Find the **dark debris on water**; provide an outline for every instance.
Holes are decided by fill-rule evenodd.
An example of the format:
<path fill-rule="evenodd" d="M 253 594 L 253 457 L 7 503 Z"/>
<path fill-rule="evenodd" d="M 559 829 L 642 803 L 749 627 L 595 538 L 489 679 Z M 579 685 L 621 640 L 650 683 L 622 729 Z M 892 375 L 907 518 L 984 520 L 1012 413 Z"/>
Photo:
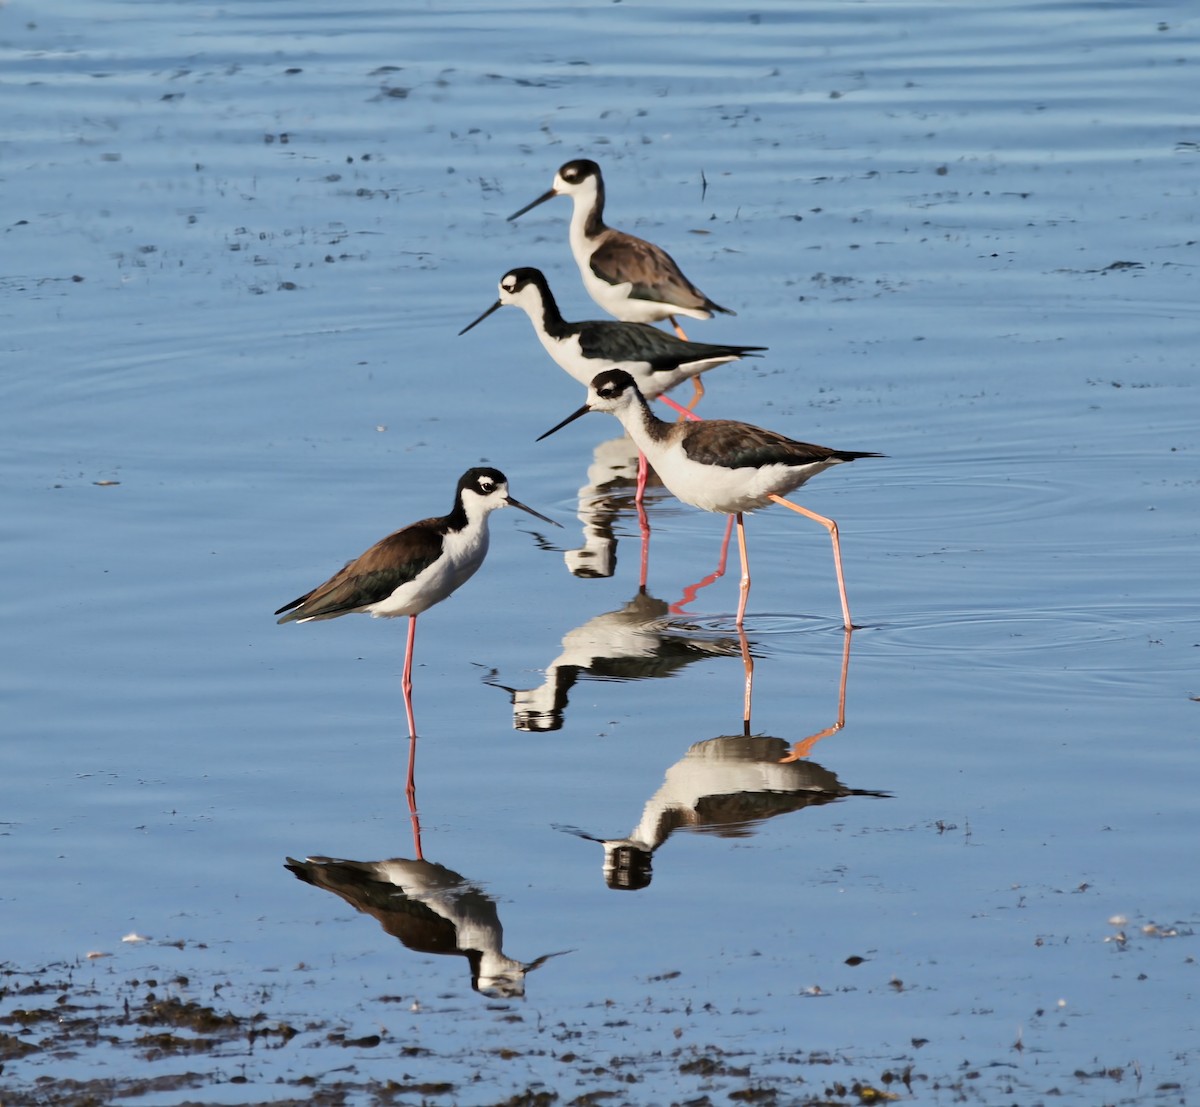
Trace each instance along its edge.
<path fill-rule="evenodd" d="M 863 1068 L 861 1061 L 800 1048 L 783 1054 L 710 1044 L 628 1055 L 591 1057 L 578 1048 L 548 1053 L 540 1049 L 494 1048 L 484 1052 L 506 1062 L 550 1058 L 562 1074 L 561 1088 L 551 1089 L 537 1079 L 520 1091 L 488 1101 L 478 1083 L 482 1055 L 447 1054 L 398 1042 L 386 1032 L 355 1036 L 333 1021 L 312 1018 L 298 1025 L 267 1010 L 275 994 L 270 984 L 255 986 L 241 1003 L 210 1005 L 185 996 L 205 993 L 223 999 L 228 980 L 195 983 L 187 976 L 140 977 L 90 973 L 80 961 L 30 970 L 0 962 L 0 1103 L 5 1107 L 98 1107 L 118 1100 L 151 1103 L 166 1097 L 198 1107 L 216 1087 L 224 1107 L 312 1105 L 338 1107 L 470 1102 L 483 1107 L 617 1107 L 647 1103 L 647 1088 L 670 1071 L 677 1089 L 671 1101 L 693 1107 L 737 1103 L 775 1107 L 851 1107 L 919 1098 L 923 1091 L 965 1102 L 988 1102 L 992 1093 L 1014 1094 L 1012 1072 L 995 1069 L 1003 1089 L 984 1076 L 992 1066 L 971 1067 L 939 1078 L 915 1071 L 912 1059 L 894 1059 L 858 1081 L 831 1079 L 830 1074 Z M 371 1078 L 346 1058 L 349 1049 L 397 1063 L 391 1079 Z M 421 1079 L 409 1070 L 417 1064 L 439 1065 L 441 1079 Z M 270 1056 L 276 1057 L 270 1074 L 255 1071 Z M 572 1036 L 586 1040 L 586 1029 Z"/>

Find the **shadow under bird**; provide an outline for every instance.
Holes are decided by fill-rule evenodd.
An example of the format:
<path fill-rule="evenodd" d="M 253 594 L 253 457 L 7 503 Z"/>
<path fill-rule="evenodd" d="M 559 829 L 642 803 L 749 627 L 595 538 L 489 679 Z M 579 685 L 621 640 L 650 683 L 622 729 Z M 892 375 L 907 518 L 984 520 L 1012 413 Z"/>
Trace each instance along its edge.
<path fill-rule="evenodd" d="M 569 231 L 570 246 L 585 287 L 592 299 L 610 314 L 622 321 L 652 323 L 668 318 L 682 340 L 687 338 L 674 317 L 680 315 L 703 320 L 711 318 L 714 312 L 736 315 L 732 310 L 715 303 L 688 280 L 672 257 L 657 245 L 604 224 L 605 189 L 600 166 L 590 159 L 575 159 L 560 166 L 548 191 L 507 218 L 511 222 L 539 205 L 560 195 L 570 196 L 574 204 Z"/>
<path fill-rule="evenodd" d="M 863 458 L 886 456 L 875 452 L 843 451 L 797 441 L 775 432 L 742 422 L 721 419 L 671 424 L 657 418 L 650 410 L 634 379 L 621 369 L 609 369 L 597 375 L 589 386 L 587 403 L 539 437 L 539 441 L 591 411 L 607 412 L 617 417 L 669 491 L 680 500 L 701 509 L 736 516 L 742 572 L 737 624 L 743 623 L 750 582 L 742 514 L 776 502 L 821 524 L 830 533 L 845 627 L 853 630 L 844 583 L 837 523 L 781 497 L 829 467 Z"/>
<path fill-rule="evenodd" d="M 645 398 L 655 399 L 687 379 L 693 380 L 696 394 L 689 407 L 693 407 L 704 392 L 699 376 L 710 368 L 762 352 L 767 347 L 713 344 L 687 341 L 645 323 L 602 320 L 571 322 L 564 320 L 544 274 L 536 268 L 522 267 L 508 271 L 499 282 L 499 299 L 458 334 L 466 333 L 504 305 L 516 306 L 527 314 L 541 343 L 553 361 L 586 387 L 599 371 L 620 366 L 632 375 Z"/>
<path fill-rule="evenodd" d="M 507 478 L 497 468 L 479 467 L 468 469 L 458 481 L 453 508 L 448 514 L 416 522 L 382 539 L 319 586 L 277 610 L 278 623 L 319 621 L 361 611 L 376 617 L 409 616 L 409 624 L 402 683 L 411 738 L 417 737 L 411 702 L 412 657 L 417 616 L 448 597 L 474 575 L 484 561 L 489 545 L 488 517 L 494 510 L 514 506 L 553 526 L 561 525 L 509 496 Z"/>

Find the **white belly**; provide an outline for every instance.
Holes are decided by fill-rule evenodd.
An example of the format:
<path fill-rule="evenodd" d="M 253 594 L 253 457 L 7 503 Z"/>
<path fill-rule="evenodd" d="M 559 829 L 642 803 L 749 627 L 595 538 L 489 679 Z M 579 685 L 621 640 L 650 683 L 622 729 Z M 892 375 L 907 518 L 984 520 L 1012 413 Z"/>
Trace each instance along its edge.
<path fill-rule="evenodd" d="M 693 314 L 652 300 L 630 298 L 632 283 L 611 284 L 596 276 L 585 259 L 579 266 L 585 289 L 594 301 L 615 318 L 627 322 L 656 323 L 673 314 Z"/>
<path fill-rule="evenodd" d="M 460 532 L 450 532 L 445 537 L 442 557 L 415 578 L 399 586 L 388 597 L 362 608 L 374 617 L 391 617 L 420 614 L 449 596 L 473 576 L 484 560 L 488 547 L 489 536 L 485 521 L 484 527 L 474 529 L 469 527 Z"/>
<path fill-rule="evenodd" d="M 575 334 L 565 339 L 556 339 L 538 329 L 538 336 L 544 348 L 552 359 L 577 381 L 586 386 L 596 374 L 609 366 L 599 365 L 582 356 L 579 338 Z"/>
<path fill-rule="evenodd" d="M 699 464 L 686 458 L 681 447 L 674 445 L 667 448 L 645 449 L 646 457 L 669 491 L 683 502 L 708 511 L 726 514 L 754 511 L 771 504 L 770 495 L 784 496 L 829 465 L 816 465 L 802 468 L 777 464 L 759 467 L 731 468 Z"/>

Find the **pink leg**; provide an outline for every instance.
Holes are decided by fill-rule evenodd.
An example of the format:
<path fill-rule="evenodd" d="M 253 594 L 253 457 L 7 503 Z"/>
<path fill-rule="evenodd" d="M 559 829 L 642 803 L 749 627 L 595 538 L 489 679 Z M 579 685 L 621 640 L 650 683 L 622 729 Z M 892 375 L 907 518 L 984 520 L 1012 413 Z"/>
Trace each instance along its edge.
<path fill-rule="evenodd" d="M 789 753 L 780 759 L 781 763 L 796 761 L 807 757 L 816 743 L 842 729 L 845 724 L 845 702 L 852 629 L 845 629 L 842 663 L 840 679 L 837 719 L 833 725 L 802 740 L 795 743 Z"/>
<path fill-rule="evenodd" d="M 688 407 L 683 406 L 664 394 L 661 394 L 656 398 L 677 412 L 681 417 L 681 421 L 685 420 L 696 421 L 703 421 L 702 417 L 698 416 Z M 693 378 L 699 387 L 699 378 Z M 698 391 L 703 395 L 703 390 L 701 386 Z M 699 397 L 696 397 L 693 401 L 694 404 Z"/>
<path fill-rule="evenodd" d="M 844 580 L 837 522 L 776 495 L 769 495 L 771 500 L 821 524 L 828 530 L 832 542 L 836 574 L 844 620 L 844 626 L 847 631 L 855 629 L 851 620 Z"/>
<path fill-rule="evenodd" d="M 740 629 L 743 625 L 745 611 L 751 584 L 742 513 L 738 513 L 736 517 L 739 551 L 742 567 L 739 604 L 736 619 L 736 624 Z"/>
<path fill-rule="evenodd" d="M 402 688 L 410 736 L 414 741 L 417 736 L 411 696 L 412 690 L 412 668 L 413 650 L 415 638 L 416 615 L 411 615 L 409 623 L 405 657 L 402 679 Z M 411 763 L 409 783 L 410 788 L 414 788 L 411 772 Z"/>
<path fill-rule="evenodd" d="M 724 575 L 726 571 L 728 549 L 735 517 L 729 516 L 724 534 L 717 568 L 710 574 L 698 582 L 686 587 L 680 600 L 670 606 L 670 611 L 674 614 L 681 614 L 686 606 L 694 602 L 699 591 Z"/>
<path fill-rule="evenodd" d="M 684 341 L 689 341 L 688 337 L 673 315 L 668 317 L 670 322 L 678 337 Z"/>
<path fill-rule="evenodd" d="M 645 489 L 648 478 L 648 462 L 644 454 L 639 450 L 636 489 L 635 498 L 635 502 L 640 512 L 643 502 Z"/>

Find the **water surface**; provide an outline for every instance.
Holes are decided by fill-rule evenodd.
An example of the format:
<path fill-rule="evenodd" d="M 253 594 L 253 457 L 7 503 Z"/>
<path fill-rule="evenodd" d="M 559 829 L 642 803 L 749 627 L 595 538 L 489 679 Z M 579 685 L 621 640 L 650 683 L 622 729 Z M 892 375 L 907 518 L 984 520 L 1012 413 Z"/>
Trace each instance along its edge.
<path fill-rule="evenodd" d="M 3 966 L 16 976 L 60 964 L 112 1003 L 133 980 L 172 980 L 179 996 L 299 1026 L 289 1044 L 152 1063 L 135 1049 L 102 1048 L 113 1077 L 191 1068 L 212 1080 L 153 1101 L 268 1102 L 305 1077 L 450 1082 L 446 1102 L 492 1103 L 532 1089 L 642 1103 L 721 1098 L 753 1086 L 800 1098 L 861 1081 L 918 1099 L 1176 1101 L 1195 1091 L 1196 495 L 1197 21 L 1187 4 L 837 3 L 746 9 L 715 3 L 360 6 L 64 2 L 0 14 L 4 263 L 0 268 L 6 603 Z M 799 498 L 840 522 L 854 616 L 842 728 L 815 743 L 788 784 L 768 755 L 836 725 L 844 646 L 825 532 L 778 509 L 748 521 L 754 576 L 746 634 L 757 659 L 752 751 L 743 746 L 736 570 L 671 610 L 717 563 L 723 521 L 654 495 L 646 596 L 639 595 L 639 533 L 626 488 L 594 489 L 617 425 L 598 414 L 536 444 L 582 397 L 511 310 L 458 339 L 513 265 L 544 268 L 569 319 L 594 317 L 566 247 L 566 199 L 505 222 L 576 155 L 603 163 L 612 223 L 665 244 L 706 292 L 739 313 L 688 328 L 693 338 L 770 346 L 766 358 L 712 371 L 701 414 L 745 419 L 820 443 L 889 454 L 821 475 Z M 289 874 L 284 859 L 413 860 L 399 675 L 404 626 L 361 618 L 277 628 L 270 613 L 397 526 L 448 509 L 457 475 L 479 462 L 502 467 L 516 496 L 565 524 L 561 533 L 513 511 L 494 516 L 492 553 L 476 580 L 419 621 L 416 692 L 421 843 L 442 897 L 408 888 L 406 934 Z M 462 904 L 476 941 L 527 967 L 523 997 L 476 994 L 470 958 L 430 950 Z M 609 889 L 602 845 L 650 825 L 666 830 L 642 890 Z M 100 1050 L 66 1056 L 48 1045 L 5 1068 L 14 1091 L 94 1072 Z M 612 574 L 585 580 L 565 566 L 590 535 Z M 514 711 L 540 688 L 553 709 L 537 730 L 514 730 Z M 725 794 L 710 774 L 722 758 L 736 769 Z M 2 1031 L 36 1045 L 40 1031 L 11 1022 Z"/>

